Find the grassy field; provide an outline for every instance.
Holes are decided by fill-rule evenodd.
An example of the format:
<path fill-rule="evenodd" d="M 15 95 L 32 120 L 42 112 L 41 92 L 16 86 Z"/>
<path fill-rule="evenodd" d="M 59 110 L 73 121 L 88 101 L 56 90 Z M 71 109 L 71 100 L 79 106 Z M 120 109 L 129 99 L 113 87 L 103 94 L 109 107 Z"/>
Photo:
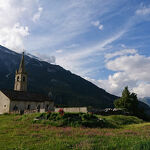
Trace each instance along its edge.
<path fill-rule="evenodd" d="M 125 116 L 117 116 L 119 117 L 114 116 L 102 117 L 116 125 L 119 125 L 119 128 L 87 128 L 79 127 L 75 128 L 71 127 L 57 127 L 51 126 L 47 124 L 41 124 L 33 123 L 33 120 L 37 114 L 32 114 L 28 115 L 22 115 L 24 116 L 16 115 L 0 115 L 0 150 L 68 150 L 72 149 L 77 150 L 150 150 L 150 123 L 139 123 L 142 121 L 137 119 L 136 122 L 140 124 L 121 125 L 128 122 L 133 123 L 131 121 L 131 117 L 129 118 Z"/>

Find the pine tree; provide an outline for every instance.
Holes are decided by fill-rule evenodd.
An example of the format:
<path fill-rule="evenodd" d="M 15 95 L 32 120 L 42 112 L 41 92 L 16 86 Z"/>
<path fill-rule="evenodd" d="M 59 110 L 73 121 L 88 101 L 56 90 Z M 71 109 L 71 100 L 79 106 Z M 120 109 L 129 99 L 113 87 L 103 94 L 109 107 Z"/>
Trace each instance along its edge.
<path fill-rule="evenodd" d="M 137 95 L 134 93 L 130 93 L 128 89 L 128 87 L 125 87 L 122 93 L 122 97 L 114 101 L 114 104 L 116 108 L 123 108 L 128 110 L 126 111 L 128 111 L 133 114 L 135 114 L 138 110 L 138 102 Z"/>

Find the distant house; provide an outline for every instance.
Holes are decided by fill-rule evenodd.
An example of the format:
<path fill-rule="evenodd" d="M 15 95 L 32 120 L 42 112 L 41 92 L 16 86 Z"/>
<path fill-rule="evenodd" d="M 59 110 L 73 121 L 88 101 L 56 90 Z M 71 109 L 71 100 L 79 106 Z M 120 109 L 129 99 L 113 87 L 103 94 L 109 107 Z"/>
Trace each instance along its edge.
<path fill-rule="evenodd" d="M 49 110 L 53 111 L 54 109 L 54 102 L 47 96 L 36 93 L 29 93 L 27 90 L 27 73 L 25 70 L 24 57 L 24 53 L 23 53 L 21 61 L 19 68 L 20 69 L 16 71 L 15 80 L 14 90 L 10 91 L 6 90 L 1 90 L 0 93 L 0 114 L 7 113 L 11 113 L 16 112 L 23 113 L 28 112 L 26 113 L 35 112 L 44 112 Z"/>

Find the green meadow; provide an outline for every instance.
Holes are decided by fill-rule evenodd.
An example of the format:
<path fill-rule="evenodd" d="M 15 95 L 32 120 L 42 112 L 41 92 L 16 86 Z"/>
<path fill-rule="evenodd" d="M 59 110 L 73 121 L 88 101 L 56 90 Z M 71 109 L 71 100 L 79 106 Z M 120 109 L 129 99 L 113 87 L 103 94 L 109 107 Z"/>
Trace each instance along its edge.
<path fill-rule="evenodd" d="M 0 150 L 72 150 L 70 149 L 77 150 L 150 150 L 150 123 L 142 121 L 142 120 L 132 116 L 120 116 L 122 115 L 114 116 L 106 116 L 108 117 L 100 116 L 96 116 L 105 120 L 105 126 L 101 127 L 96 127 L 92 128 L 80 126 L 76 127 L 68 126 L 55 126 L 49 122 L 42 121 L 38 122 L 33 121 L 35 117 L 39 116 L 41 114 L 31 114 L 27 115 L 0 115 Z"/>

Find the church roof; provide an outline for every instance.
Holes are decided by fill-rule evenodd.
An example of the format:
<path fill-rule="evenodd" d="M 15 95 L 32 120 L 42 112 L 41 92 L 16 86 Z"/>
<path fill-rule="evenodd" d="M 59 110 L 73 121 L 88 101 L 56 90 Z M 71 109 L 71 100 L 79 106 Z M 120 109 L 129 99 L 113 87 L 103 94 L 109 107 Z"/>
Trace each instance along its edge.
<path fill-rule="evenodd" d="M 21 91 L 13 91 L 9 90 L 11 91 L 7 90 L 1 90 L 1 92 L 7 96 L 10 100 L 15 101 L 30 101 L 39 102 L 48 101 L 52 101 L 49 97 L 41 94 L 36 93 L 32 93 Z"/>
<path fill-rule="evenodd" d="M 21 60 L 19 67 L 18 73 L 26 73 L 25 69 L 24 56 L 24 52 L 23 52 Z"/>

